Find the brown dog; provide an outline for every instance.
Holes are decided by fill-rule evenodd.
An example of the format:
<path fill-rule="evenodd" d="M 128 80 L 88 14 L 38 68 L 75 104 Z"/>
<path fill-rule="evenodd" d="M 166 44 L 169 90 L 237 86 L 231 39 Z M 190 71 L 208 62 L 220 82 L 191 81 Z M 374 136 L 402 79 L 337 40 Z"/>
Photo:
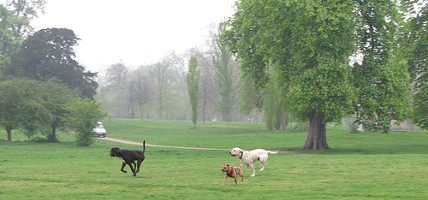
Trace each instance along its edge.
<path fill-rule="evenodd" d="M 237 184 L 237 175 L 241 176 L 243 182 L 244 177 L 242 169 L 241 170 L 242 164 L 238 167 L 231 167 L 230 165 L 226 164 L 225 163 L 222 169 L 223 173 L 225 173 L 225 177 L 222 185 L 223 187 L 225 183 L 228 176 L 229 177 L 234 178 L 235 184 L 236 186 Z"/>

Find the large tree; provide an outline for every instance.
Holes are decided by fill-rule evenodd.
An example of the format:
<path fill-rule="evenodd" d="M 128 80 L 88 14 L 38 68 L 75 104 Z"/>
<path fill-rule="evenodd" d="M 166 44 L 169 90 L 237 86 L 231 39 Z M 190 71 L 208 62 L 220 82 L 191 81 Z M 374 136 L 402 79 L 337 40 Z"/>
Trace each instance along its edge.
<path fill-rule="evenodd" d="M 55 81 L 55 79 L 52 79 L 42 83 L 40 87 L 37 90 L 39 97 L 40 95 L 42 105 L 47 109 L 52 116 L 48 122 L 47 127 L 51 130 L 43 134 L 47 135 L 48 142 L 57 142 L 57 138 L 56 133 L 57 129 L 65 126 L 66 121 L 66 117 L 69 112 L 66 105 L 74 101 L 78 98 L 74 91 L 58 81 Z"/>
<path fill-rule="evenodd" d="M 185 93 L 185 80 L 183 76 L 182 78 L 181 71 L 183 68 L 183 59 L 175 54 L 175 52 L 171 52 L 168 56 L 164 57 L 161 61 L 151 66 L 149 72 L 155 93 L 153 96 L 155 107 L 157 113 L 158 119 L 165 119 L 169 117 L 172 113 L 178 111 L 183 112 L 179 109 L 185 106 L 177 106 L 183 101 L 180 101 L 182 93 L 186 94 Z M 180 90 L 184 87 L 184 91 Z"/>
<path fill-rule="evenodd" d="M 237 11 L 229 22 L 228 29 L 224 34 L 224 39 L 233 52 L 237 54 L 242 61 L 241 69 L 245 76 L 250 76 L 262 88 L 269 79 L 268 66 L 276 66 L 281 78 L 280 82 L 287 85 L 290 89 L 290 103 L 295 116 L 303 120 L 309 121 L 310 125 L 308 136 L 303 148 L 311 150 L 320 149 L 328 149 L 326 137 L 326 122 L 338 120 L 352 112 L 352 89 L 350 81 L 350 68 L 347 64 L 347 58 L 352 55 L 354 48 L 353 43 L 354 39 L 353 30 L 353 12 L 354 6 L 353 1 L 314 1 L 310 0 L 298 1 L 277 1 L 257 0 L 255 1 L 238 1 L 237 6 Z"/>
<path fill-rule="evenodd" d="M 399 121 L 405 119 L 409 110 L 408 104 L 409 100 L 407 79 L 408 75 L 403 67 L 404 59 L 394 53 L 398 46 L 395 42 L 397 28 L 401 22 L 398 7 L 391 1 L 375 1 L 331 0 L 315 1 L 311 0 L 295 1 L 277 1 L 260 0 L 256 1 L 240 1 L 237 5 L 238 10 L 229 23 L 229 30 L 225 32 L 224 39 L 232 49 L 242 60 L 242 69 L 246 75 L 252 77 L 259 86 L 263 87 L 269 79 L 269 74 L 266 68 L 272 64 L 277 67 L 281 77 L 280 82 L 287 84 L 289 105 L 291 105 L 294 116 L 309 121 L 309 133 L 303 149 L 328 149 L 326 137 L 326 123 L 332 121 L 338 121 L 343 117 L 353 113 L 353 104 L 357 113 L 357 123 L 361 123 L 375 130 L 388 130 L 392 119 Z M 363 61 L 352 68 L 348 65 L 348 58 L 358 53 L 363 56 Z"/>
<path fill-rule="evenodd" d="M 4 127 L 8 135 L 8 140 L 11 141 L 11 131 L 14 129 L 22 129 L 29 138 L 38 133 L 41 133 L 48 136 L 48 140 L 55 141 L 56 139 L 54 132 L 49 133 L 49 129 L 55 130 L 58 125 L 62 125 L 62 117 L 64 117 L 66 112 L 64 111 L 66 103 L 67 102 L 74 98 L 67 92 L 67 88 L 64 87 L 51 81 L 47 82 L 35 81 L 36 80 L 14 78 L 12 79 L 0 82 L 0 126 Z"/>
<path fill-rule="evenodd" d="M 24 125 L 30 128 L 30 124 L 36 124 L 30 122 L 31 118 L 28 116 L 33 116 L 37 113 L 32 113 L 36 110 L 45 110 L 42 105 L 38 102 L 39 98 L 37 98 L 33 86 L 39 83 L 33 80 L 21 79 L 13 79 L 0 82 L 0 126 L 6 129 L 8 141 L 11 141 L 12 130 L 15 129 L 22 128 Z M 35 126 L 31 127 L 35 129 Z"/>
<path fill-rule="evenodd" d="M 72 30 L 61 28 L 52 28 L 50 29 L 42 29 L 27 38 L 23 43 L 19 51 L 11 57 L 11 63 L 7 67 L 5 71 L 5 75 L 20 77 L 25 77 L 37 80 L 46 81 L 52 78 L 55 78 L 71 88 L 77 90 L 79 95 L 82 97 L 93 98 L 96 92 L 97 84 L 95 80 L 96 74 L 85 70 L 75 59 L 75 53 L 73 48 L 77 43 L 78 39 Z"/>
<path fill-rule="evenodd" d="M 213 114 L 215 114 L 216 101 L 217 97 L 216 91 L 216 87 L 214 83 L 214 78 L 215 70 L 211 58 L 208 53 L 206 55 L 202 52 L 196 49 L 192 49 L 191 54 L 195 55 L 197 59 L 200 72 L 200 89 L 199 93 L 200 99 L 200 112 L 202 115 L 202 121 L 206 121 L 208 117 L 213 117 Z"/>
<path fill-rule="evenodd" d="M 408 59 L 408 67 L 413 87 L 413 102 L 414 114 L 413 121 L 423 129 L 428 129 L 428 58 L 428 32 L 427 28 L 428 14 L 428 3 L 425 3 L 419 13 L 415 13 L 415 17 L 408 21 L 408 30 L 405 35 L 406 56 Z"/>
<path fill-rule="evenodd" d="M 226 30 L 226 23 L 220 23 L 218 27 L 218 31 L 213 33 L 211 37 L 214 39 L 214 43 L 212 53 L 212 58 L 214 66 L 216 70 L 214 80 L 217 87 L 217 91 L 219 96 L 218 102 L 219 109 L 222 115 L 222 120 L 227 122 L 231 121 L 232 113 L 234 106 L 235 102 L 236 90 L 236 81 L 234 78 L 234 74 L 237 72 L 234 72 L 233 55 L 228 46 L 223 45 L 219 39 L 222 32 Z"/>
<path fill-rule="evenodd" d="M 132 95 L 135 100 L 135 104 L 139 107 L 140 119 L 144 119 L 144 115 L 145 107 L 152 99 L 154 93 L 152 84 L 149 77 L 146 69 L 142 66 L 134 72 L 130 83 L 132 86 Z"/>
<path fill-rule="evenodd" d="M 112 65 L 107 69 L 106 74 L 106 82 L 104 87 L 100 91 L 102 97 L 105 103 L 106 109 L 110 110 L 111 114 L 121 117 L 134 118 L 135 116 L 135 103 L 132 92 L 134 85 L 131 85 L 131 69 L 123 63 L 117 63 Z"/>
<path fill-rule="evenodd" d="M 33 29 L 30 25 L 30 21 L 38 16 L 39 12 L 43 12 L 45 0 L 8 0 L 1 4 L 0 5 L 0 70 L 2 70 L 10 61 L 10 56 L 14 53 L 16 53 L 23 41 L 28 35 L 32 33 Z"/>
<path fill-rule="evenodd" d="M 358 36 L 357 45 L 360 53 L 363 57 L 361 64 L 355 64 L 353 68 L 355 94 L 357 98 L 354 104 L 356 112 L 356 123 L 363 125 L 366 130 L 389 132 L 392 120 L 403 121 L 409 117 L 410 110 L 409 75 L 407 70 L 406 61 L 396 50 L 403 45 L 396 44 L 399 26 L 403 22 L 395 1 L 390 0 L 382 1 L 368 1 L 358 0 L 356 12 L 356 32 Z"/>
<path fill-rule="evenodd" d="M 198 66 L 198 62 L 196 56 L 191 56 L 189 63 L 189 66 L 188 73 L 186 76 L 186 81 L 188 89 L 189 98 L 191 107 L 191 116 L 195 129 L 198 120 L 199 112 L 199 92 L 200 84 L 199 86 L 200 76 L 200 70 Z"/>

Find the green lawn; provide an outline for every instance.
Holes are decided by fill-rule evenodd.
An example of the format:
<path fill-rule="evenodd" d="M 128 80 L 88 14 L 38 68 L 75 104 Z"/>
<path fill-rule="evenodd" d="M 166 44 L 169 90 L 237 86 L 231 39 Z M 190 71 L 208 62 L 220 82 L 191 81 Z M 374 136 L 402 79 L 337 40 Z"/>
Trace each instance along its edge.
<path fill-rule="evenodd" d="M 97 139 L 91 147 L 78 147 L 73 144 L 74 136 L 68 133 L 59 133 L 60 143 L 52 144 L 28 142 L 23 134 L 14 131 L 12 135 L 13 142 L 6 141 L 6 131 L 0 131 L 0 199 L 428 199 L 428 133 L 346 133 L 343 127 L 329 127 L 327 131 L 328 143 L 331 149 L 327 151 L 305 152 L 309 154 L 290 155 L 286 154 L 270 155 L 265 172 L 256 171 L 256 177 L 249 177 L 250 173 L 244 169 L 244 181 L 235 186 L 231 178 L 222 188 L 224 174 L 220 171 L 224 162 L 235 166 L 240 164 L 239 159 L 230 157 L 227 151 L 189 150 L 148 147 L 146 151 L 146 159 L 142 164 L 142 169 L 135 178 L 129 173 L 125 174 L 120 171 L 121 162 L 116 158 L 111 158 L 108 154 L 111 147 L 117 146 L 127 149 L 141 149 L 140 146 L 126 145 Z M 149 144 L 196 147 L 223 148 L 230 149 L 237 146 L 245 149 L 262 148 L 274 150 L 297 150 L 305 141 L 307 133 L 269 132 L 264 131 L 264 124 L 244 123 L 231 123 L 228 128 L 224 122 L 200 122 L 195 130 L 191 122 L 181 121 L 165 121 L 113 119 L 105 122 L 109 137 L 141 142 L 145 140 Z"/>

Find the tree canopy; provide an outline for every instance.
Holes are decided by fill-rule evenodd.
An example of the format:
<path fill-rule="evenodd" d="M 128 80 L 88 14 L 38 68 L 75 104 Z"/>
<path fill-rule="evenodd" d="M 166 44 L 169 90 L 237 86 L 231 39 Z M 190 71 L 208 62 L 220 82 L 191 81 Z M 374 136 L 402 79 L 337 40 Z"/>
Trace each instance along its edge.
<path fill-rule="evenodd" d="M 371 61 L 381 60 L 380 55 L 390 55 L 393 49 L 390 45 L 395 33 L 394 29 L 383 28 L 398 22 L 400 18 L 396 16 L 397 6 L 390 1 L 374 2 L 346 0 L 334 0 L 314 1 L 310 0 L 296 1 L 291 0 L 283 1 L 274 1 L 264 0 L 246 1 L 237 2 L 237 11 L 229 21 L 228 27 L 223 34 L 223 39 L 228 47 L 241 59 L 242 64 L 241 68 L 245 76 L 251 77 L 259 88 L 265 87 L 270 77 L 268 67 L 276 67 L 279 74 L 279 83 L 287 85 L 286 92 L 294 116 L 302 120 L 309 121 L 309 134 L 303 149 L 328 149 L 325 130 L 326 122 L 338 121 L 342 118 L 354 113 L 353 105 L 357 105 L 358 117 L 377 116 L 377 120 L 374 124 L 390 122 L 392 118 L 391 111 L 399 121 L 407 112 L 408 105 L 405 101 L 408 96 L 406 89 L 406 74 L 401 63 L 394 64 L 393 59 L 374 64 L 365 64 Z M 356 73 L 357 70 L 365 71 L 362 66 L 352 68 L 348 63 L 351 56 L 357 53 L 358 48 L 364 55 L 363 66 L 380 69 L 375 74 L 367 75 Z M 358 110 L 366 98 L 366 94 L 374 101 L 384 102 L 374 108 L 367 105 Z M 382 90 L 371 90 L 372 93 L 361 93 L 361 87 L 373 87 L 373 83 L 386 88 Z M 370 78 L 366 80 L 364 76 L 370 77 L 380 75 L 382 79 Z M 382 53 L 377 55 L 366 53 L 370 51 Z M 374 34 L 378 31 L 386 34 Z M 387 110 L 380 110 L 383 106 Z M 362 80 L 361 84 L 357 83 Z"/>
<path fill-rule="evenodd" d="M 368 130 L 389 132 L 391 125 L 391 120 L 403 121 L 409 117 L 410 111 L 410 101 L 411 97 L 409 91 L 410 87 L 409 76 L 405 58 L 399 55 L 397 48 L 399 48 L 395 41 L 398 36 L 399 25 L 403 23 L 398 7 L 394 1 L 357 1 L 356 22 L 356 30 L 358 38 L 356 44 L 363 57 L 362 63 L 354 65 L 353 69 L 355 93 L 357 98 L 354 103 L 357 118 L 356 123 L 363 124 L 364 128 Z"/>
<path fill-rule="evenodd" d="M 414 92 L 413 104 L 414 112 L 413 121 L 419 126 L 423 129 L 428 129 L 428 102 L 427 98 L 428 94 L 428 35 L 427 27 L 428 15 L 428 3 L 426 3 L 419 13 L 417 13 L 415 17 L 409 21 L 405 37 L 406 57 L 408 60 L 408 64 L 410 76 L 413 86 L 413 94 Z"/>
<path fill-rule="evenodd" d="M 77 43 L 78 39 L 72 30 L 61 28 L 52 28 L 50 29 L 43 29 L 28 37 L 23 43 L 21 48 L 17 53 L 12 55 L 10 63 L 5 70 L 5 75 L 20 77 L 25 77 L 36 80 L 46 81 L 52 78 L 55 78 L 71 88 L 77 90 L 79 95 L 82 97 L 93 98 L 96 92 L 97 84 L 95 80 L 96 74 L 85 70 L 75 59 L 75 54 L 73 48 Z"/>
<path fill-rule="evenodd" d="M 64 125 L 65 116 L 68 114 L 67 105 L 72 101 L 76 100 L 75 96 L 71 90 L 64 86 L 52 80 L 45 82 L 28 79 L 14 78 L 0 82 L 0 96 L 2 97 L 0 100 L 0 125 L 6 129 L 9 142 L 11 139 L 11 133 L 12 129 L 20 129 L 24 131 L 26 135 L 30 138 L 38 133 L 47 135 L 49 143 L 57 141 L 55 133 L 56 128 Z"/>
<path fill-rule="evenodd" d="M 10 57 L 12 54 L 17 52 L 24 39 L 30 34 L 34 31 L 30 25 L 30 21 L 38 16 L 39 12 L 43 12 L 45 0 L 7 0 L 4 4 L 0 4 L 0 70 L 2 70 L 10 61 Z"/>

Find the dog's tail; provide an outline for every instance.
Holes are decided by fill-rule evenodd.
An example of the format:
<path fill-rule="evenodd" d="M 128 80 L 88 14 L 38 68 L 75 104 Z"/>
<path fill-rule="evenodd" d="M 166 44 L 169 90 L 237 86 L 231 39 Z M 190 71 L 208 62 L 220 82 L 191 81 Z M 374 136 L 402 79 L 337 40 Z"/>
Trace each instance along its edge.
<path fill-rule="evenodd" d="M 146 149 L 145 146 L 145 141 L 144 139 L 142 146 L 143 144 L 143 152 L 144 154 Z"/>
<path fill-rule="evenodd" d="M 266 151 L 270 154 L 275 154 L 279 153 L 279 151 Z"/>

